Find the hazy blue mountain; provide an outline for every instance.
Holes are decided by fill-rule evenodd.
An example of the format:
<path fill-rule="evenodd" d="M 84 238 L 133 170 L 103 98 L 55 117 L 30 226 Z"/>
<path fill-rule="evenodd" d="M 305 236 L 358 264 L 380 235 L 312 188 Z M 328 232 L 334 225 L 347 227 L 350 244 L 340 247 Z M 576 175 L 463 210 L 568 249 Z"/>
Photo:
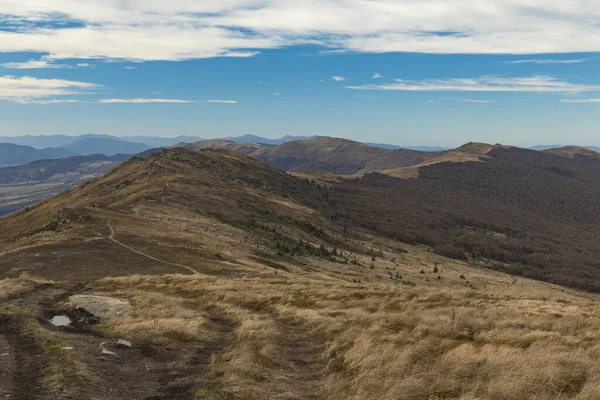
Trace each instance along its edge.
<path fill-rule="evenodd" d="M 79 140 L 87 138 L 108 138 L 119 139 L 110 135 L 94 134 L 86 134 L 84 135 L 73 136 L 61 135 L 31 135 L 11 137 L 0 137 L 0 143 L 9 143 L 26 146 L 30 146 L 37 149 L 42 149 L 50 147 L 61 147 Z"/>
<path fill-rule="evenodd" d="M 63 146 L 63 148 L 67 149 L 77 154 L 83 155 L 98 154 L 102 154 L 110 156 L 118 154 L 133 154 L 142 152 L 151 148 L 152 147 L 145 144 L 125 141 L 117 138 L 105 137 L 87 137 Z"/>
<path fill-rule="evenodd" d="M 62 148 L 52 148 L 36 149 L 30 146 L 26 146 L 9 143 L 0 143 L 0 166 L 10 166 L 24 164 L 43 159 L 58 159 L 75 155 L 75 152 Z"/>
<path fill-rule="evenodd" d="M 204 138 L 193 136 L 180 136 L 172 138 L 159 137 L 147 136 L 133 136 L 129 137 L 125 137 L 119 138 L 125 141 L 144 144 L 153 148 L 171 146 L 183 142 L 188 143 L 200 141 L 205 140 Z"/>
<path fill-rule="evenodd" d="M 544 150 L 560 148 L 565 147 L 569 147 L 566 145 L 559 145 L 555 144 L 553 145 L 538 145 L 530 147 L 529 149 L 536 150 Z M 600 147 L 596 146 L 575 146 L 578 147 L 583 147 L 598 152 L 600 152 Z"/>
<path fill-rule="evenodd" d="M 450 149 L 446 147 L 426 146 L 400 146 L 388 144 L 378 143 L 365 143 L 365 144 L 373 147 L 377 147 L 391 150 L 402 149 L 421 151 L 428 152 L 437 152 L 449 150 Z"/>
<path fill-rule="evenodd" d="M 271 139 L 259 136 L 246 134 L 242 136 L 234 137 L 226 137 L 225 139 L 241 143 L 254 143 L 270 145 L 278 145 L 286 143 L 292 141 L 305 140 L 309 140 L 315 138 L 315 136 L 293 136 L 287 135 L 277 139 Z"/>

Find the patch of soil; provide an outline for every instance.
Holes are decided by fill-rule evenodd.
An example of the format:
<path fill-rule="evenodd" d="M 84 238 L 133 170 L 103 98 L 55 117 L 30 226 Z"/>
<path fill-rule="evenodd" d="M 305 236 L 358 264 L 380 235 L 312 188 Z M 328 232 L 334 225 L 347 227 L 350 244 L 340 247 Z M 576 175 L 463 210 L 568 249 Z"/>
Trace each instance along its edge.
<path fill-rule="evenodd" d="M 161 385 L 159 393 L 143 400 L 178 400 L 201 399 L 195 392 L 199 385 L 205 390 L 215 386 L 214 378 L 211 374 L 210 366 L 213 358 L 225 352 L 233 340 L 234 322 L 215 312 L 209 311 L 208 319 L 210 328 L 215 334 L 216 340 L 204 342 L 195 342 L 192 349 L 187 352 L 188 356 L 180 357 L 174 365 L 167 365 L 160 381 Z"/>
<path fill-rule="evenodd" d="M 0 336 L 4 339 L 0 341 L 5 343 L 6 349 L 0 349 L 3 354 L 8 354 L 8 358 L 9 362 L 4 365 L 3 377 L 1 381 L 7 387 L 2 389 L 10 394 L 10 399 L 19 400 L 30 400 L 51 398 L 42 392 L 41 381 L 43 374 L 43 366 L 41 360 L 42 350 L 34 338 L 31 336 L 23 334 L 21 328 L 21 322 L 17 319 L 4 316 L 0 316 Z"/>

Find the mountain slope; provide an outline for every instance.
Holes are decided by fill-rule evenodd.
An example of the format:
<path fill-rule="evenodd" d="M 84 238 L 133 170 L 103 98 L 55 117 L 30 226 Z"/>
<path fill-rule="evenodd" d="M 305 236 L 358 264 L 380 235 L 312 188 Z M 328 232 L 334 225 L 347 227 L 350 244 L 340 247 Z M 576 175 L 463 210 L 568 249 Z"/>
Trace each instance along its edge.
<path fill-rule="evenodd" d="M 7 143 L 0 143 L 0 166 L 7 166 L 25 164 L 34 161 L 44 159 L 57 159 L 72 156 L 76 154 L 75 152 L 65 149 L 59 148 L 50 148 L 38 149 L 28 146 L 24 146 Z"/>
<path fill-rule="evenodd" d="M 315 138 L 299 141 L 292 141 L 276 146 L 270 146 L 257 144 L 237 143 L 230 141 L 217 140 L 200 142 L 183 146 L 189 149 L 209 148 L 224 148 L 240 152 L 262 161 L 276 168 L 294 172 L 302 172 L 320 170 L 345 175 L 360 174 L 402 167 L 417 164 L 438 153 L 424 152 L 401 149 L 392 150 L 369 146 L 361 143 L 343 139 L 320 137 Z"/>
<path fill-rule="evenodd" d="M 335 207 L 331 208 L 341 215 L 350 215 L 355 223 L 399 240 L 429 245 L 441 254 L 472 261 L 484 266 L 516 274 L 600 292 L 600 251 L 596 243 L 600 235 L 600 209 L 596 206 L 600 193 L 600 159 L 589 157 L 567 158 L 544 152 L 497 146 L 478 147 L 483 150 L 491 149 L 480 162 L 444 162 L 418 167 L 418 179 L 398 179 L 380 174 L 368 175 L 359 180 L 349 180 L 333 186 L 330 198 Z"/>

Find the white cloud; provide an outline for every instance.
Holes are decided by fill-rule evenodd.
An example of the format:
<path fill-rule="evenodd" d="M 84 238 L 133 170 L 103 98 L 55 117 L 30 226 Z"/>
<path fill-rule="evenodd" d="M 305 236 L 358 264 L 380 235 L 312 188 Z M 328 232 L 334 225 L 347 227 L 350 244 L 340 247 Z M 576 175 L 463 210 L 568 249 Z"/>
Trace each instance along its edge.
<path fill-rule="evenodd" d="M 564 103 L 571 103 L 575 104 L 582 103 L 600 103 L 600 98 L 588 98 L 586 99 L 561 99 L 560 101 Z"/>
<path fill-rule="evenodd" d="M 510 78 L 494 76 L 466 79 L 435 79 L 429 80 L 413 81 L 398 79 L 389 84 L 377 85 L 368 84 L 359 86 L 345 86 L 349 89 L 362 90 L 403 91 L 423 91 L 476 92 L 543 92 L 566 93 L 574 93 L 590 91 L 600 91 L 600 86 L 589 85 L 572 83 L 547 76 L 534 76 L 528 77 Z"/>
<path fill-rule="evenodd" d="M 63 68 L 66 69 L 70 69 L 74 67 L 70 65 L 53 63 L 44 59 L 39 60 L 31 60 L 24 62 L 9 62 L 0 64 L 0 66 L 6 69 L 59 69 Z"/>
<path fill-rule="evenodd" d="M 125 66 L 124 69 L 129 70 L 133 70 L 137 69 L 136 67 L 132 66 Z"/>
<path fill-rule="evenodd" d="M 204 102 L 207 103 L 225 104 L 238 104 L 238 102 L 234 100 L 208 100 Z"/>
<path fill-rule="evenodd" d="M 88 90 L 99 87 L 99 85 L 91 83 L 65 80 L 55 79 L 42 79 L 31 77 L 22 77 L 18 78 L 13 76 L 8 75 L 6 76 L 0 76 L 0 100 L 5 100 L 19 102 L 28 102 L 58 96 L 83 94 Z"/>
<path fill-rule="evenodd" d="M 484 100 L 466 99 L 461 99 L 461 101 L 469 103 L 493 103 L 492 101 L 488 100 Z"/>
<path fill-rule="evenodd" d="M 584 63 L 590 60 L 586 58 L 584 59 L 570 59 L 566 60 L 550 59 L 529 59 L 517 60 L 506 62 L 508 64 L 571 64 Z"/>
<path fill-rule="evenodd" d="M 83 103 L 82 101 L 73 99 L 54 99 L 52 100 L 17 100 L 16 102 L 20 103 L 21 104 L 39 104 L 43 105 L 56 104 L 64 104 L 79 103 Z"/>
<path fill-rule="evenodd" d="M 140 104 L 155 103 L 193 103 L 193 101 L 177 99 L 148 98 L 142 98 L 124 99 L 115 98 L 111 99 L 104 99 L 99 101 L 99 103 L 103 104 L 126 103 Z"/>
<path fill-rule="evenodd" d="M 338 82 L 343 81 L 345 81 L 345 78 L 342 76 L 332 76 L 332 78 L 333 80 Z"/>
<path fill-rule="evenodd" d="M 568 0 L 551 2 L 546 0 L 392 0 L 196 0 L 172 0 L 167 2 L 158 0 L 30 0 L 24 1 L 0 0 L 0 18 L 7 29 L 0 32 L 0 52 L 37 52 L 50 55 L 53 59 L 79 58 L 83 59 L 174 60 L 228 56 L 233 57 L 251 57 L 261 50 L 296 45 L 321 45 L 332 51 L 388 52 L 516 54 L 540 54 L 600 51 L 600 8 L 597 0 Z"/>
<path fill-rule="evenodd" d="M 79 68 L 95 68 L 95 65 L 87 63 L 78 63 L 74 65 L 64 64 L 57 63 L 47 57 L 43 57 L 39 60 L 32 59 L 25 62 L 9 62 L 1 64 L 0 63 L 0 67 L 7 69 L 72 69 L 76 67 Z"/>
<path fill-rule="evenodd" d="M 280 92 L 276 92 L 272 95 L 276 96 L 280 96 L 282 94 Z"/>
<path fill-rule="evenodd" d="M 383 75 L 377 72 L 372 76 L 372 79 L 378 79 L 383 78 Z"/>

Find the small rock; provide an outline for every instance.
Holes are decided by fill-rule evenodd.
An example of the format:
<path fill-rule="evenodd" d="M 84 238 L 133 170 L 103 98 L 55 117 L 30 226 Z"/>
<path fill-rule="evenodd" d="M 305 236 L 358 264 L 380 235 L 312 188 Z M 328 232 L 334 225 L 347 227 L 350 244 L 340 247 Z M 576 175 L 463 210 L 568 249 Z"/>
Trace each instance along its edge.
<path fill-rule="evenodd" d="M 113 356 L 117 354 L 113 352 L 106 349 L 102 349 L 102 354 L 105 355 L 113 355 Z"/>
<path fill-rule="evenodd" d="M 62 347 L 62 350 L 74 350 L 74 347 Z"/>
<path fill-rule="evenodd" d="M 0 355 L 1 356 L 9 356 L 9 353 L 4 353 Z"/>
<path fill-rule="evenodd" d="M 120 339 L 118 339 L 117 344 L 117 346 L 125 347 L 130 348 L 134 347 L 133 346 L 131 342 L 126 340 Z"/>

